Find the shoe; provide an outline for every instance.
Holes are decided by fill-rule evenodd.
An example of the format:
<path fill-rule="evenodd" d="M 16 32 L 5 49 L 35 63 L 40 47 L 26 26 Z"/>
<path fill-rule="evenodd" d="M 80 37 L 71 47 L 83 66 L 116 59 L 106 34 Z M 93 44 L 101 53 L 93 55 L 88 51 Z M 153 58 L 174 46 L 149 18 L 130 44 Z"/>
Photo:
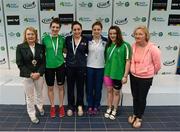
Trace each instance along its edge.
<path fill-rule="evenodd" d="M 136 118 L 132 125 L 133 128 L 140 128 L 142 124 L 142 119 L 136 117 Z"/>
<path fill-rule="evenodd" d="M 51 107 L 50 110 L 50 117 L 53 118 L 56 116 L 55 107 Z"/>
<path fill-rule="evenodd" d="M 83 110 L 82 106 L 78 106 L 78 116 L 83 116 Z"/>
<path fill-rule="evenodd" d="M 111 120 L 115 120 L 116 118 L 117 111 L 118 110 L 114 109 L 109 116 L 109 117 Z"/>
<path fill-rule="evenodd" d="M 105 115 L 104 113 L 105 118 L 109 118 L 111 112 L 111 108 L 108 108 L 106 111 Z"/>
<path fill-rule="evenodd" d="M 43 108 L 40 110 L 39 111 L 40 116 L 44 116 L 45 114 L 45 112 Z"/>
<path fill-rule="evenodd" d="M 134 120 L 135 122 L 136 116 L 134 115 L 128 117 L 128 122 L 131 124 L 133 124 Z"/>
<path fill-rule="evenodd" d="M 90 106 L 87 112 L 90 116 L 91 115 L 93 114 L 93 111 L 91 107 Z"/>
<path fill-rule="evenodd" d="M 67 109 L 67 114 L 68 116 L 72 116 L 73 114 L 73 112 L 70 108 L 68 111 Z"/>
<path fill-rule="evenodd" d="M 98 113 L 98 109 L 96 108 L 94 108 L 93 113 L 95 115 Z"/>
<path fill-rule="evenodd" d="M 65 115 L 64 105 L 63 107 L 62 105 L 59 109 L 59 117 L 64 117 Z"/>
<path fill-rule="evenodd" d="M 39 123 L 39 119 L 35 116 L 36 117 L 30 117 L 32 123 L 34 124 L 38 124 Z"/>

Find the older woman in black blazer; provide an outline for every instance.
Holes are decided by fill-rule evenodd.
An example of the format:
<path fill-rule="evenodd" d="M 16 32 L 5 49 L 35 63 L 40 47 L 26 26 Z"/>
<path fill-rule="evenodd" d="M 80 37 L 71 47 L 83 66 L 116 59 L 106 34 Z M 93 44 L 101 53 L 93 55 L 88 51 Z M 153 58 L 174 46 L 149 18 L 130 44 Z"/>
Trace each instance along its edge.
<path fill-rule="evenodd" d="M 40 115 L 44 115 L 43 102 L 42 96 L 43 82 L 43 76 L 45 69 L 45 54 L 43 45 L 38 44 L 37 41 L 37 32 L 33 27 L 29 27 L 25 29 L 24 34 L 24 39 L 23 43 L 18 45 L 17 47 L 16 54 L 16 63 L 20 71 L 20 76 L 24 78 L 24 84 L 26 97 L 27 109 L 28 114 L 32 122 L 36 124 L 39 123 L 39 119 L 36 117 L 35 102 L 39 111 Z M 34 93 L 35 94 L 37 95 L 35 97 Z M 35 93 L 34 92 L 35 89 Z"/>

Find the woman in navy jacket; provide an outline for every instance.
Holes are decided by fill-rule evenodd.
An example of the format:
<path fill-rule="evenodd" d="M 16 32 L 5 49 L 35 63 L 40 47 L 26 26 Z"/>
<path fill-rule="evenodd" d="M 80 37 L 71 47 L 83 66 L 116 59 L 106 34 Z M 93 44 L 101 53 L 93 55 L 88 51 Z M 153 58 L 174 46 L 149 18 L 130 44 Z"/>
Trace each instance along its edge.
<path fill-rule="evenodd" d="M 84 96 L 84 89 L 86 70 L 87 57 L 88 49 L 87 40 L 81 35 L 82 31 L 82 26 L 79 22 L 75 21 L 72 24 L 71 28 L 73 35 L 71 36 L 66 37 L 65 41 L 67 53 L 66 58 L 66 63 L 67 85 L 67 89 L 68 95 L 67 93 L 68 101 L 68 109 L 67 114 L 68 116 L 72 116 L 73 115 L 73 111 L 77 109 L 78 116 L 82 116 L 83 115 L 83 111 L 84 101 L 83 102 Z M 75 90 L 75 86 L 77 90 L 76 101 L 76 105 L 75 102 L 75 94 L 74 96 Z"/>

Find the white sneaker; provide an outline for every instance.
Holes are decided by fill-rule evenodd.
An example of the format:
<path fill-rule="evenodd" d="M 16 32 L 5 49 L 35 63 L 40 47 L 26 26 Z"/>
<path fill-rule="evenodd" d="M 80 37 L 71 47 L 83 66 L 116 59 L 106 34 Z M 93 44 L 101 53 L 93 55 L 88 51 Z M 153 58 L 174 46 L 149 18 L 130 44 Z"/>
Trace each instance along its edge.
<path fill-rule="evenodd" d="M 83 116 L 83 110 L 82 106 L 78 106 L 78 116 Z"/>
<path fill-rule="evenodd" d="M 37 124 L 39 123 L 39 119 L 35 116 L 36 117 L 30 117 L 32 123 Z"/>
<path fill-rule="evenodd" d="M 40 115 L 43 116 L 44 116 L 45 112 L 43 108 L 39 110 Z"/>
<path fill-rule="evenodd" d="M 73 114 L 73 112 L 70 108 L 68 111 L 67 109 L 67 114 L 68 116 L 72 116 Z"/>
<path fill-rule="evenodd" d="M 105 118 L 109 118 L 111 112 L 111 108 L 108 108 L 106 111 L 105 115 L 104 113 Z"/>
<path fill-rule="evenodd" d="M 110 115 L 109 117 L 111 120 L 115 120 L 116 118 L 116 114 L 117 112 L 115 108 Z"/>

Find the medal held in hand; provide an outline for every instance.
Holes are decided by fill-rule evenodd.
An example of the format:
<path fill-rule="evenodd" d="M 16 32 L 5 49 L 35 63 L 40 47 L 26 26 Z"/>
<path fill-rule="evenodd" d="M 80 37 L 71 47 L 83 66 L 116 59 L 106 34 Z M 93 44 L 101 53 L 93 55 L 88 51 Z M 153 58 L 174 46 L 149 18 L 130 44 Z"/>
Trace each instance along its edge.
<path fill-rule="evenodd" d="M 34 58 L 32 61 L 33 66 L 35 67 L 37 63 L 37 62 Z"/>

